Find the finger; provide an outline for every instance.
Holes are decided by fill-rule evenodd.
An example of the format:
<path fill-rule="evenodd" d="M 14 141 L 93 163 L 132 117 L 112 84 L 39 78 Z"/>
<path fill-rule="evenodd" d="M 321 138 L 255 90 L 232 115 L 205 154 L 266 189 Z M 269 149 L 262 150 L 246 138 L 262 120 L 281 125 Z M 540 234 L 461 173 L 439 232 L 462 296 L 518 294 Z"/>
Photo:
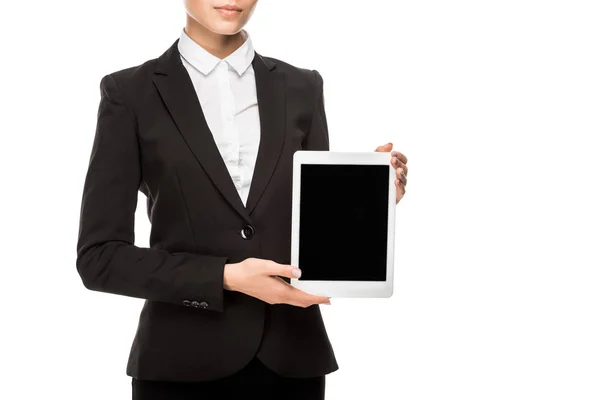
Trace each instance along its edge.
<path fill-rule="evenodd" d="M 401 184 L 406 185 L 407 181 L 407 177 L 405 175 L 397 173 L 396 175 L 398 182 L 399 180 Z"/>
<path fill-rule="evenodd" d="M 404 196 L 405 193 L 405 188 L 406 182 L 403 182 L 397 179 L 395 180 L 395 184 L 397 188 L 397 192 Z"/>
<path fill-rule="evenodd" d="M 377 152 L 388 152 L 392 150 L 393 144 L 391 143 L 387 143 L 387 144 L 380 146 L 379 146 L 374 150 Z"/>
<path fill-rule="evenodd" d="M 403 168 L 402 169 L 404 173 L 404 175 L 408 175 L 408 166 L 404 163 L 400 162 L 398 165 L 399 168 Z"/>
<path fill-rule="evenodd" d="M 396 177 L 399 179 L 407 176 L 406 173 L 406 172 L 403 168 L 399 167 L 401 168 L 396 168 L 395 173 L 396 171 Z"/>
<path fill-rule="evenodd" d="M 398 157 L 394 156 L 391 157 L 391 162 L 394 167 L 404 167 L 406 172 L 408 169 L 407 164 L 401 161 Z"/>
<path fill-rule="evenodd" d="M 290 285 L 289 287 L 291 299 L 297 302 L 306 306 L 314 304 L 326 304 L 330 302 L 329 298 L 325 296 L 321 296 L 310 294 L 301 290 Z"/>
<path fill-rule="evenodd" d="M 391 162 L 392 166 L 398 170 L 401 168 L 404 172 L 404 176 L 408 174 L 408 166 L 405 164 L 399 161 L 397 158 L 393 157 Z"/>
<path fill-rule="evenodd" d="M 391 153 L 392 157 L 395 157 L 399 159 L 402 163 L 407 164 L 407 157 L 403 154 L 402 153 L 397 151 L 394 151 Z"/>
<path fill-rule="evenodd" d="M 396 176 L 399 179 L 405 176 L 404 171 L 402 168 L 398 168 L 395 170 Z"/>
<path fill-rule="evenodd" d="M 301 270 L 294 266 L 285 264 L 281 264 L 271 260 L 267 260 L 264 264 L 264 272 L 266 275 L 287 277 L 288 278 L 299 278 L 301 275 Z"/>
<path fill-rule="evenodd" d="M 329 297 L 323 296 L 319 296 L 310 294 L 303 291 L 297 288 L 292 286 L 286 282 L 280 279 L 281 283 L 286 286 L 283 290 L 283 300 L 288 304 L 305 307 L 309 306 L 313 304 L 326 304 L 330 303 Z"/>
<path fill-rule="evenodd" d="M 396 172 L 396 182 L 398 182 L 403 185 L 406 185 L 407 181 L 407 176 L 403 174 L 399 173 L 398 169 Z"/>

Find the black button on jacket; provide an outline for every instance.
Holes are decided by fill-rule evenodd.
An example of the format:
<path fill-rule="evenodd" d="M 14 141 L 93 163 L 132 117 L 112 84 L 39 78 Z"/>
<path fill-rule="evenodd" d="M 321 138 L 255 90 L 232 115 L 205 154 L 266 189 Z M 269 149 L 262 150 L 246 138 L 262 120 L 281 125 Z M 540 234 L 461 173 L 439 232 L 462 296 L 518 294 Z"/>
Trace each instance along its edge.
<path fill-rule="evenodd" d="M 237 372 L 256 355 L 265 365 L 285 376 L 306 378 L 334 372 L 338 367 L 318 306 L 304 308 L 287 305 L 269 305 L 253 297 L 223 289 L 223 269 L 225 264 L 239 262 L 249 257 L 260 257 L 289 265 L 291 240 L 292 157 L 296 150 L 329 150 L 329 140 L 323 102 L 323 80 L 317 71 L 299 68 L 255 53 L 253 64 L 256 80 L 261 129 L 260 144 L 247 204 L 243 204 L 210 132 L 188 74 L 181 62 L 176 40 L 161 56 L 137 66 L 114 72 L 102 77 L 96 131 L 83 190 L 79 235 L 77 245 L 77 268 L 84 285 L 92 290 L 145 299 L 127 365 L 127 374 L 138 379 L 184 381 L 216 379 Z M 134 218 L 139 190 L 146 195 L 148 215 L 151 222 L 150 249 L 134 246 Z"/>

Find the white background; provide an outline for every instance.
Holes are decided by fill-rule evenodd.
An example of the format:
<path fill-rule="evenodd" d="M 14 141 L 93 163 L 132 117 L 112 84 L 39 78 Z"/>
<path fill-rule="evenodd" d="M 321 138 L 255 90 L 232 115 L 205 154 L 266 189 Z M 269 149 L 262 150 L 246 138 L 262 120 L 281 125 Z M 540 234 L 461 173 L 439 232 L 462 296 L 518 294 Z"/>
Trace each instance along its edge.
<path fill-rule="evenodd" d="M 341 369 L 327 379 L 327 399 L 486 399 L 600 399 L 600 191 L 598 181 L 600 118 L 600 7 L 596 1 L 509 0 L 497 1 L 389 1 L 261 0 L 248 29 L 258 52 L 304 67 L 318 69 L 323 77 L 332 151 L 370 151 L 390 141 L 410 159 L 408 192 L 398 207 L 395 294 L 391 299 L 353 300 L 336 299 L 322 309 Z M 142 300 L 88 291 L 82 286 L 74 264 L 82 186 L 92 143 L 102 75 L 157 57 L 178 38 L 186 15 L 181 1 L 132 0 L 1 2 L 1 208 L 1 399 L 127 399 L 132 395 L 125 367 Z M 136 245 L 147 246 L 149 226 L 143 198 L 139 198 Z"/>

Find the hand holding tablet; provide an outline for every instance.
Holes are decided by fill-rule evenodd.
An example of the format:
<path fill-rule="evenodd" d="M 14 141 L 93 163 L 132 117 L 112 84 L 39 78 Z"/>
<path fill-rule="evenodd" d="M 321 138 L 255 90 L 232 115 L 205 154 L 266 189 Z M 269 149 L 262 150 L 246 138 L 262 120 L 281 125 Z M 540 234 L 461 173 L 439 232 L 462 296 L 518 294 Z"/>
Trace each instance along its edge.
<path fill-rule="evenodd" d="M 301 307 L 306 307 L 316 304 L 329 304 L 328 297 L 309 294 L 290 285 L 281 278 L 296 278 L 302 271 L 291 265 L 281 264 L 271 260 L 251 257 L 237 263 L 229 263 L 225 265 L 223 284 L 224 289 L 243 293 L 261 300 L 269 304 L 288 304 Z"/>
<path fill-rule="evenodd" d="M 293 168 L 292 237 L 291 264 L 302 269 L 302 277 L 291 279 L 291 285 L 310 294 L 331 297 L 390 297 L 393 292 L 394 242 L 396 193 L 396 171 L 390 164 L 390 154 L 386 152 L 351 152 L 307 151 L 299 150 L 294 153 Z"/>

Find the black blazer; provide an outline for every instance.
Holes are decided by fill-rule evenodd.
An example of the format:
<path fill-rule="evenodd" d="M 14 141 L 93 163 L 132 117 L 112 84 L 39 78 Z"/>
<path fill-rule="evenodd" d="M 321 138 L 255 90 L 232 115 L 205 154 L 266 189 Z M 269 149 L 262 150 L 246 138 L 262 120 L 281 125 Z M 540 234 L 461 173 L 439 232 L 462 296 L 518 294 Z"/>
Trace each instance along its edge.
<path fill-rule="evenodd" d="M 291 245 L 292 155 L 298 149 L 330 150 L 323 100 L 323 81 L 318 71 L 298 68 L 281 61 L 255 54 L 252 64 L 255 72 L 261 131 L 258 155 L 246 207 L 242 202 L 210 132 L 188 73 L 181 62 L 176 40 L 160 57 L 104 76 L 100 83 L 101 94 L 96 131 L 83 190 L 77 250 L 77 268 L 86 289 L 145 299 L 127 366 L 127 375 L 140 379 L 179 381 L 202 381 L 226 376 L 240 370 L 255 356 L 277 373 L 291 377 L 314 377 L 334 372 L 338 367 L 318 306 L 305 308 L 282 304 L 271 305 L 244 294 L 223 289 L 223 269 L 225 264 L 239 262 L 249 257 L 260 257 L 289 265 Z M 146 194 L 148 215 L 151 222 L 150 249 L 134 246 L 134 214 L 137 206 L 138 190 Z"/>

